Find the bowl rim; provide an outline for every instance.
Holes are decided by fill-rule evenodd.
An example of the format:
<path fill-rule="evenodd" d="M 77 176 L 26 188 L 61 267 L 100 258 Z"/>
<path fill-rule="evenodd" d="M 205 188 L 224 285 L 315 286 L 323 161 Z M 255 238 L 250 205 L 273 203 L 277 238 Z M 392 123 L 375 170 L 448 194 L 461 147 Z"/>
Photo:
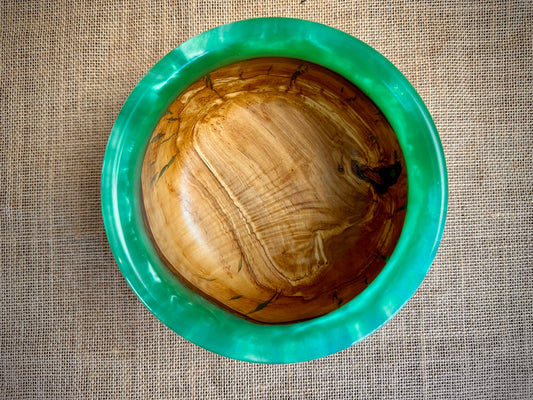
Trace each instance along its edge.
<path fill-rule="evenodd" d="M 393 317 L 413 295 L 425 277 L 436 254 L 444 228 L 448 198 L 446 166 L 442 147 L 433 121 L 421 98 L 400 71 L 382 55 L 361 41 L 339 30 L 314 22 L 289 18 L 258 18 L 235 22 L 214 28 L 188 40 L 163 57 L 140 81 L 129 96 L 117 117 L 109 138 L 103 161 L 101 184 L 102 215 L 111 250 L 124 277 L 137 296 L 150 311 L 167 326 L 184 338 L 212 352 L 238 360 L 265 363 L 293 363 L 324 357 L 347 348 L 373 333 Z M 191 84 L 212 71 L 229 64 L 258 57 L 291 57 L 321 65 L 348 79 L 372 99 L 388 120 L 396 134 L 404 155 L 408 179 L 408 202 L 404 226 L 394 251 L 377 277 L 363 292 L 338 309 L 323 316 L 306 321 L 281 325 L 262 325 L 248 321 L 218 307 L 182 284 L 160 260 L 145 230 L 139 197 L 142 160 L 150 137 L 158 121 L 175 98 Z"/>

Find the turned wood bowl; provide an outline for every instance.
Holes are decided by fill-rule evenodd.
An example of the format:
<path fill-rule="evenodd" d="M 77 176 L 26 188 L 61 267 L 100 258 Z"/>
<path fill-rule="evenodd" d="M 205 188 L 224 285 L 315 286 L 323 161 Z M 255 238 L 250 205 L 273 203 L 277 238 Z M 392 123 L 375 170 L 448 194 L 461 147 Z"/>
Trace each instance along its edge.
<path fill-rule="evenodd" d="M 267 18 L 235 22 L 207 31 L 183 43 L 154 66 L 132 91 L 116 120 L 104 156 L 101 191 L 103 220 L 113 255 L 130 287 L 157 318 L 183 337 L 200 346 L 227 357 L 254 362 L 285 363 L 315 359 L 345 349 L 378 329 L 398 312 L 420 285 L 434 258 L 443 232 L 447 201 L 446 168 L 439 138 L 430 116 L 418 94 L 401 73 L 375 50 L 343 32 L 312 22 L 281 18 Z"/>
<path fill-rule="evenodd" d="M 207 74 L 182 92 L 161 117 L 151 136 L 142 167 L 142 197 L 147 226 L 160 255 L 167 265 L 184 283 L 215 303 L 244 318 L 265 323 L 287 323 L 313 318 L 337 309 L 360 293 L 377 275 L 393 252 L 403 225 L 407 203 L 407 176 L 403 155 L 395 134 L 387 120 L 371 100 L 345 78 L 317 64 L 291 58 L 257 58 L 225 66 Z"/>

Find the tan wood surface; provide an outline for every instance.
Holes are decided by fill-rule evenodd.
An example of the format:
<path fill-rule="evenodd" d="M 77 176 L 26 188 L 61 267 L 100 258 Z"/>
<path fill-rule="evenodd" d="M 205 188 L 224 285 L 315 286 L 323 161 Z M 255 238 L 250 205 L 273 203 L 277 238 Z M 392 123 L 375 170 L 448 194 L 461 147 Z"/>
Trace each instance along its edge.
<path fill-rule="evenodd" d="M 407 180 L 403 156 L 394 133 L 384 116 L 364 94 L 340 76 L 319 66 L 292 59 L 262 58 L 239 63 L 216 70 L 191 86 L 174 101 L 155 129 L 146 153 L 142 174 L 142 191 L 147 223 L 159 252 L 167 264 L 185 283 L 216 303 L 246 318 L 265 323 L 280 323 L 312 318 L 332 311 L 351 300 L 375 278 L 394 249 L 404 221 L 407 198 Z"/>

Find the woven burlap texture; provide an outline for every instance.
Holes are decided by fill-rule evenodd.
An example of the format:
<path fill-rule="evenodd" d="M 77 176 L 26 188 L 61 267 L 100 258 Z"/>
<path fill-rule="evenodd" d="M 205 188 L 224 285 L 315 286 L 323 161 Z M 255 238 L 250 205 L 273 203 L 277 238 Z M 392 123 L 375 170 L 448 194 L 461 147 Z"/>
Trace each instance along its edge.
<path fill-rule="evenodd" d="M 368 1 L 268 0 L 79 2 L 49 1 L 2 1 L 0 8 L 0 266 L 0 397 L 14 399 L 68 399 L 72 398 L 151 399 L 533 399 L 533 170 L 531 163 L 533 152 L 533 7 L 531 1 Z M 99 189 L 101 165 L 107 140 L 118 111 L 140 78 L 165 54 L 189 38 L 219 24 L 257 16 L 289 16 L 322 22 L 358 37 L 385 55 L 407 76 L 426 103 L 440 133 L 448 165 L 450 193 L 448 219 L 440 250 L 429 274 L 415 296 L 390 323 L 364 341 L 340 353 L 320 360 L 292 365 L 257 365 L 226 359 L 191 344 L 169 330 L 142 305 L 125 282 L 110 252 L 101 218 Z"/>

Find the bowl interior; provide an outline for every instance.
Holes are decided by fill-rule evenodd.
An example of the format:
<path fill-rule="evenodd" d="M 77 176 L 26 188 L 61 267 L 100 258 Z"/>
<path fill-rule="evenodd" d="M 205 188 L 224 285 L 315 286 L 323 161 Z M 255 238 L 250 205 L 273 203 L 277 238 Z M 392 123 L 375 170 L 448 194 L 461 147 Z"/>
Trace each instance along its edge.
<path fill-rule="evenodd" d="M 135 87 L 118 115 L 110 135 L 103 162 L 101 190 L 103 220 L 113 255 L 128 284 L 148 309 L 167 326 L 184 338 L 210 351 L 239 360 L 268 363 L 298 362 L 323 357 L 344 349 L 365 338 L 393 317 L 415 292 L 426 274 L 436 253 L 443 232 L 447 202 L 447 178 L 444 157 L 436 129 L 422 100 L 404 76 L 386 59 L 372 48 L 346 33 L 314 22 L 283 18 L 261 18 L 236 22 L 218 27 L 194 37 L 173 50 L 153 67 Z M 147 232 L 141 201 L 141 175 L 144 158 L 155 127 L 176 97 L 194 83 L 221 67 L 238 62 L 263 57 L 284 57 L 300 59 L 321 65 L 343 76 L 368 96 L 384 114 L 394 131 L 402 150 L 408 177 L 408 204 L 401 234 L 388 261 L 375 279 L 355 298 L 325 315 L 299 322 L 284 324 L 263 324 L 255 323 L 226 310 L 187 287 L 163 262 Z"/>
<path fill-rule="evenodd" d="M 162 260 L 187 285 L 212 302 L 244 318 L 260 323 L 287 323 L 318 317 L 341 307 L 360 293 L 374 280 L 394 250 L 404 222 L 407 205 L 407 176 L 404 157 L 393 129 L 376 105 L 357 87 L 337 73 L 313 63 L 291 58 L 262 57 L 239 62 L 211 71 L 182 92 L 168 108 L 153 130 L 145 155 L 142 170 L 142 198 L 147 229 Z"/>

